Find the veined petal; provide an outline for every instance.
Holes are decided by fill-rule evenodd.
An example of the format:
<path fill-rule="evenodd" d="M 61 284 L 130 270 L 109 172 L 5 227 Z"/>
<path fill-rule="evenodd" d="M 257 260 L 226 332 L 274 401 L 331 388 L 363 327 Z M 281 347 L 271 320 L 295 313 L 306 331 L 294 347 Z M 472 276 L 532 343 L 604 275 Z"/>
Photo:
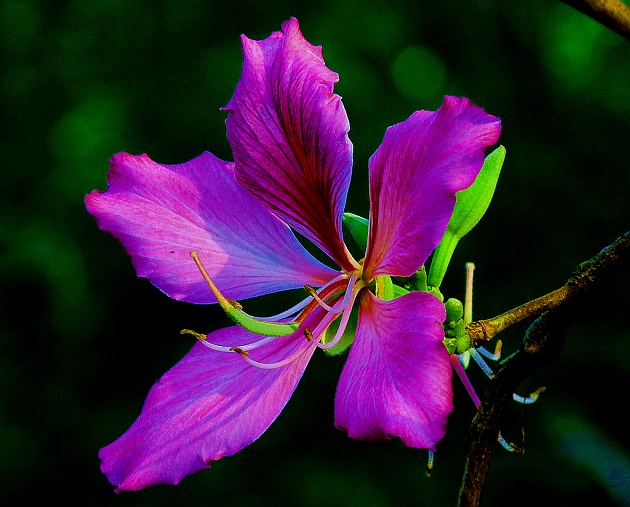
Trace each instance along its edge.
<path fill-rule="evenodd" d="M 233 96 L 224 109 L 230 112 L 226 122 L 228 138 L 234 152 L 237 180 L 272 211 L 321 248 L 344 269 L 352 269 L 353 265 L 342 239 L 341 220 L 351 176 L 352 146 L 348 137 L 349 123 L 340 97 L 332 92 L 339 76 L 327 68 L 323 59 L 321 47 L 312 46 L 303 36 L 296 19 L 292 18 L 282 25 L 283 32 L 275 32 L 267 39 L 256 41 L 243 36 L 244 63 L 241 78 Z"/>
<path fill-rule="evenodd" d="M 369 161 L 371 211 L 368 250 L 365 262 L 365 272 L 368 279 L 381 274 L 409 277 L 420 267 L 439 243 L 445 231 L 455 204 L 455 193 L 469 187 L 474 181 L 484 162 L 484 149 L 497 142 L 501 128 L 499 119 L 487 113 L 467 99 L 447 96 L 438 111 L 419 111 L 403 122 L 388 128 L 381 145 Z"/>
<path fill-rule="evenodd" d="M 315 259 L 301 246 L 287 225 L 272 214 L 235 181 L 232 164 L 206 153 L 188 162 L 177 165 L 164 165 L 153 162 L 147 155 L 135 156 L 121 152 L 110 159 L 111 168 L 108 174 L 108 189 L 104 192 L 94 191 L 86 197 L 87 210 L 97 218 L 99 226 L 119 239 L 131 257 L 138 275 L 147 278 L 170 297 L 194 303 L 208 303 L 216 301 L 189 254 L 195 249 L 213 280 L 228 298 L 241 299 L 281 290 L 300 287 L 307 283 L 320 286 L 338 274 Z"/>
<path fill-rule="evenodd" d="M 444 332 L 441 324 L 445 318 L 444 307 L 435 296 L 424 292 L 412 292 L 393 300 L 386 301 L 378 299 L 365 290 L 361 296 L 357 333 L 339 382 L 335 402 L 335 427 L 347 431 L 351 438 L 378 440 L 400 437 L 407 446 L 435 450 L 435 445 L 444 435 L 448 415 L 452 409 L 451 365 L 447 351 L 443 344 Z"/>
<path fill-rule="evenodd" d="M 251 366 L 239 354 L 212 351 L 197 342 L 190 352 L 151 388 L 140 415 L 127 432 L 111 444 L 100 450 L 101 469 L 111 483 L 117 486 L 117 490 L 138 490 L 153 484 L 176 484 L 184 477 L 209 466 L 211 461 L 232 455 L 258 438 L 277 417 L 291 396 L 316 346 L 305 339 L 302 330 L 291 337 L 280 338 L 250 353 L 256 360 L 272 362 L 283 359 L 301 349 L 305 351 L 299 358 L 284 367 L 275 369 L 261 369 Z M 209 341 L 226 346 L 237 346 L 256 341 L 261 338 L 237 327 L 218 330 L 207 337 Z"/>

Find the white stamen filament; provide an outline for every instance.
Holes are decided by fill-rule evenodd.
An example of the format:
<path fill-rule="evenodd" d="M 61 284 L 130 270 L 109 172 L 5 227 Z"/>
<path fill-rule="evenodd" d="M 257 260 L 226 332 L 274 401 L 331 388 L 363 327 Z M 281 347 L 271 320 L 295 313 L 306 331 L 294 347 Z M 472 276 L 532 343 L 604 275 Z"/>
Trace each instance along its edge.
<path fill-rule="evenodd" d="M 252 343 L 244 345 L 234 346 L 223 346 L 210 342 L 205 339 L 199 339 L 205 346 L 213 350 L 223 352 L 234 352 L 234 348 L 239 349 L 242 351 L 248 351 L 253 350 L 260 347 L 272 342 L 280 337 L 273 336 L 269 336 L 262 339 Z"/>
<path fill-rule="evenodd" d="M 350 318 L 358 290 L 354 290 L 352 279 L 347 290 L 352 296 L 349 300 L 344 309 L 340 323 L 335 335 L 331 341 L 325 344 L 319 342 L 318 345 L 321 349 L 331 349 L 339 343 L 343 336 Z"/>
<path fill-rule="evenodd" d="M 258 320 L 262 321 L 271 322 L 278 321 L 283 319 L 292 317 L 296 314 L 301 310 L 306 307 L 311 300 L 311 296 L 309 296 L 303 300 L 287 310 L 273 316 L 263 317 L 254 317 Z M 334 278 L 319 288 L 318 292 L 320 293 L 335 283 L 347 277 L 345 273 Z"/>
<path fill-rule="evenodd" d="M 310 343 L 310 346 L 298 351 L 287 358 L 273 363 L 264 363 L 253 360 L 245 355 L 241 355 L 245 361 L 251 365 L 261 369 L 276 369 L 287 365 L 293 362 L 301 357 L 305 353 L 313 346 L 317 345 L 317 340 Z"/>

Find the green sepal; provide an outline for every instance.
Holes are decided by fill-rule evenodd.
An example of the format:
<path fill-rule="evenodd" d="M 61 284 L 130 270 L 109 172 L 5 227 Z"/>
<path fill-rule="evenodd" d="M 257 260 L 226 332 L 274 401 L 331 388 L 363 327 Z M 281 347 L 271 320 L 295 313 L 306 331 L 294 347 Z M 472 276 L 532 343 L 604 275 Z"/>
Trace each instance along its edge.
<path fill-rule="evenodd" d="M 505 157 L 506 151 L 504 146 L 500 146 L 487 156 L 481 170 L 473 184 L 467 189 L 457 193 L 454 211 L 442 240 L 434 253 L 429 272 L 428 283 L 436 287 L 440 286 L 454 251 L 460 239 L 474 228 L 486 212 L 492 199 Z"/>
<path fill-rule="evenodd" d="M 404 288 L 399 286 L 395 284 L 393 284 L 393 299 L 399 298 L 400 297 L 409 293 L 409 291 Z"/>
<path fill-rule="evenodd" d="M 350 232 L 354 240 L 362 251 L 365 252 L 367 247 L 368 237 L 368 230 L 369 220 L 354 214 L 345 212 L 343 215 L 343 222 Z"/>

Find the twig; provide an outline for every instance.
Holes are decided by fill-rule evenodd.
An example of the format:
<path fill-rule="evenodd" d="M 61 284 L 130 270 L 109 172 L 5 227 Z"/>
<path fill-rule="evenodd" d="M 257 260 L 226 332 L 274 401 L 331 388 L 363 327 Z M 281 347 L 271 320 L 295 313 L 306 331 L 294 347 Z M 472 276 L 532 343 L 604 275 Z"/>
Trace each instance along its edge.
<path fill-rule="evenodd" d="M 493 318 L 472 322 L 466 326 L 466 330 L 475 346 L 490 340 L 503 330 L 525 319 L 538 316 L 545 312 L 556 308 L 579 295 L 589 286 L 595 283 L 600 271 L 608 269 L 608 266 L 616 263 L 619 256 L 625 255 L 630 247 L 629 232 L 619 238 L 611 245 L 603 250 L 593 258 L 579 265 L 565 285 L 546 295 L 529 302 Z"/>
<path fill-rule="evenodd" d="M 583 13 L 615 32 L 627 39 L 630 40 L 630 7 L 619 0 L 560 0 L 564 3 Z"/>
<path fill-rule="evenodd" d="M 559 355 L 564 345 L 566 330 L 583 298 L 611 277 L 630 256 L 630 231 L 591 259 L 578 266 L 563 288 L 495 318 L 502 322 L 519 321 L 527 316 L 540 315 L 528 329 L 522 349 L 506 361 L 499 369 L 490 383 L 469 432 L 467 460 L 458 506 L 463 507 L 478 506 L 487 478 L 491 456 L 498 437 L 501 418 L 517 387 L 544 365 L 553 362 Z M 505 317 L 511 314 L 515 317 Z"/>

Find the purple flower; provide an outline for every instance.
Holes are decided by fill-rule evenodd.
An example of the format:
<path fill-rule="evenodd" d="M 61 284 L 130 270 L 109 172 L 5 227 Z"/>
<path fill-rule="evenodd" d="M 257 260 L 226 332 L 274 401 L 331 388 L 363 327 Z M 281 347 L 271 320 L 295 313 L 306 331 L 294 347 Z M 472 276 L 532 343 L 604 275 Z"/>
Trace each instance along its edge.
<path fill-rule="evenodd" d="M 332 92 L 338 76 L 325 66 L 321 49 L 305 40 L 294 18 L 260 42 L 243 37 L 244 62 L 241 79 L 228 106 L 227 132 L 235 163 L 223 161 L 208 153 L 181 165 L 160 165 L 143 155 L 116 154 L 111 160 L 107 190 L 86 195 L 87 208 L 101 227 L 119 239 L 129 253 L 139 276 L 145 277 L 172 298 L 202 304 L 218 302 L 189 253 L 196 251 L 211 280 L 225 297 L 236 300 L 307 286 L 316 287 L 303 305 L 277 318 L 279 322 L 295 322 L 296 331 L 284 336 L 262 336 L 237 326 L 216 331 L 198 341 L 187 355 L 152 387 L 139 417 L 121 438 L 100 450 L 103 471 L 118 490 L 137 490 L 155 483 L 174 483 L 225 455 L 232 455 L 258 438 L 276 418 L 289 399 L 316 348 L 332 348 L 341 340 L 355 302 L 360 307 L 356 332 L 337 388 L 334 425 L 356 439 L 399 438 L 409 447 L 433 449 L 444 434 L 448 414 L 452 411 L 451 364 L 443 340 L 444 305 L 433 295 L 423 291 L 392 295 L 390 276 L 410 277 L 421 267 L 442 238 L 455 204 L 455 193 L 471 185 L 484 162 L 484 149 L 497 141 L 501 122 L 464 98 L 446 97 L 438 111 L 417 111 L 405 121 L 389 128 L 380 147 L 369 161 L 371 211 L 366 259 L 356 261 L 342 239 L 342 217 L 351 176 L 352 146 L 348 138 L 349 123 L 340 97 Z M 315 259 L 298 242 L 291 227 L 323 250 L 339 266 L 334 270 Z M 338 331 L 324 335 L 332 322 L 339 323 Z"/>

